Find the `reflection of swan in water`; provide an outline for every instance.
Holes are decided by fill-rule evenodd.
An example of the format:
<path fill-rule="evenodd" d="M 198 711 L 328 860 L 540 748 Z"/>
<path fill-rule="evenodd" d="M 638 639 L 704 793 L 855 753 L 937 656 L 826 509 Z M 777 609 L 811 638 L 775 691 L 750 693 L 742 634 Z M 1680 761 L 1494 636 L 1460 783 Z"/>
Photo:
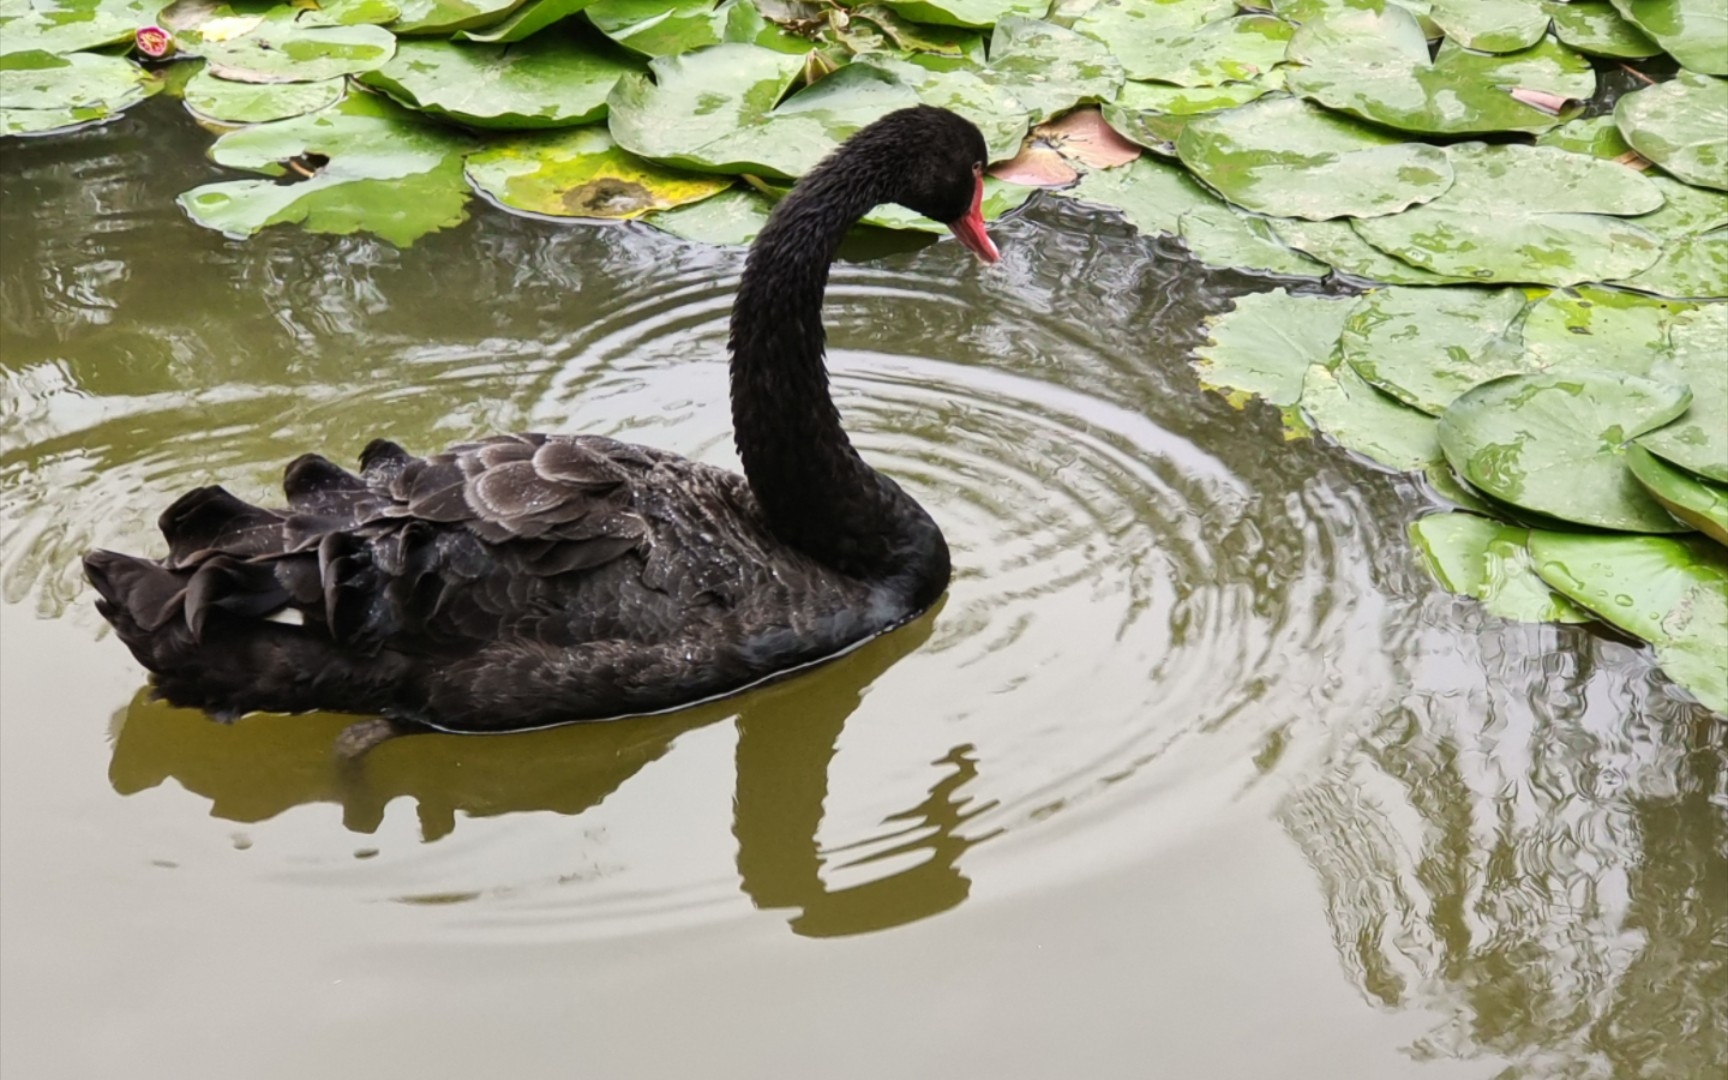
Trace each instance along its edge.
<path fill-rule="evenodd" d="M 458 818 L 544 810 L 576 816 L 597 805 L 671 748 L 679 735 L 736 716 L 737 727 L 734 834 L 742 889 L 759 908 L 792 908 L 794 932 L 814 936 L 845 935 L 900 925 L 955 907 L 967 897 L 971 883 L 957 863 L 963 851 L 991 836 L 965 837 L 958 830 L 984 807 L 968 808 L 962 788 L 977 774 L 967 746 L 954 749 L 940 763 L 951 770 L 918 804 L 891 818 L 903 843 L 846 865 L 861 865 L 887 854 L 928 855 L 917 865 L 862 884 L 830 891 L 820 876 L 825 861 L 817 838 L 836 741 L 867 687 L 894 662 L 924 644 L 933 626 L 935 612 L 800 677 L 735 698 L 665 715 L 482 739 L 427 734 L 394 741 L 351 763 L 331 754 L 332 738 L 353 718 L 319 713 L 293 718 L 255 716 L 231 726 L 211 724 L 202 714 L 149 701 L 143 691 L 120 716 L 109 780 L 121 795 L 152 788 L 169 778 L 211 801 L 212 815 L 240 822 L 265 821 L 301 803 L 340 803 L 348 828 L 368 834 L 378 827 L 388 803 L 404 794 L 416 799 L 423 836 L 432 841 L 453 831 Z"/>

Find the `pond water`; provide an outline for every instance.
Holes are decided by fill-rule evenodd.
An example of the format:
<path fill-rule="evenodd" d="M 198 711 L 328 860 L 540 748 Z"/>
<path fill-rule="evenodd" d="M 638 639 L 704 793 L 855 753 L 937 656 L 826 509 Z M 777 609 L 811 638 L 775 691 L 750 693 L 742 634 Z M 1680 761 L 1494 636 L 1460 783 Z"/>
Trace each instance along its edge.
<path fill-rule="evenodd" d="M 4 553 L 0 701 L 1 1073 L 9 1076 L 1009 1077 L 1708 1077 L 1728 1061 L 1728 729 L 1664 680 L 1643 648 L 1579 627 L 1503 623 L 1427 581 L 1403 531 L 1431 500 L 1418 484 L 1311 441 L 1287 442 L 1271 409 L 1236 409 L 1199 385 L 1186 360 L 1206 317 L 1270 281 L 1211 272 L 1105 215 L 1052 199 L 994 230 L 1004 262 L 980 267 L 955 244 L 858 246 L 835 271 L 827 309 L 835 392 L 856 443 L 931 509 L 954 547 L 955 582 L 940 608 L 911 626 L 795 679 L 672 715 L 496 738 L 412 737 L 339 767 L 329 749 L 347 718 L 254 716 L 228 727 L 148 701 L 139 669 L 95 614 L 75 561 L 88 546 L 160 552 L 153 518 L 185 487 L 217 481 L 266 501 L 286 460 L 310 448 L 350 463 L 374 434 L 421 452 L 492 431 L 607 433 L 732 466 L 723 344 L 741 252 L 690 245 L 636 226 L 593 227 L 525 220 L 476 203 L 471 222 L 409 248 L 278 228 L 239 244 L 186 223 L 172 197 L 218 172 L 201 157 L 209 138 L 161 100 L 104 129 L 6 147 L 0 165 Z"/>

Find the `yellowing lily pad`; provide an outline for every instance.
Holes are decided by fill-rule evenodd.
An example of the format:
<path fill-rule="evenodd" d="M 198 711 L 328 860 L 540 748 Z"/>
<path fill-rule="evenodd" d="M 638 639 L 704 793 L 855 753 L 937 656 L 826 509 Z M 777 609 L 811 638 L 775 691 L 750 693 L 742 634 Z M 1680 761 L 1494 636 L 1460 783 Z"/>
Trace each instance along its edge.
<path fill-rule="evenodd" d="M 560 217 L 625 219 L 698 201 L 728 188 L 731 178 L 695 175 L 656 166 L 618 148 L 604 128 L 581 129 L 521 136 L 493 143 L 466 158 L 465 170 L 473 185 L 507 208 Z"/>

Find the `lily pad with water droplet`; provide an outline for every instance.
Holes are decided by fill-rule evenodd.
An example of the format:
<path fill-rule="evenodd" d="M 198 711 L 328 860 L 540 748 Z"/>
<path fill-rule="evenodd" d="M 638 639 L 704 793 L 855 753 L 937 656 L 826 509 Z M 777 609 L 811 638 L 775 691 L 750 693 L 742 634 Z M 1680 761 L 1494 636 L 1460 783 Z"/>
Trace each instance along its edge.
<path fill-rule="evenodd" d="M 44 2 L 0 5 L 0 56 L 15 53 L 40 51 L 55 54 L 67 54 L 131 41 L 137 30 L 153 21 L 159 4 L 143 0 L 44 0 Z M 0 102 L 0 107 L 13 108 L 10 102 Z"/>
<path fill-rule="evenodd" d="M 1592 285 L 1582 285 L 1552 292 L 1532 303 L 1523 319 L 1522 338 L 1530 362 L 1543 370 L 1597 370 L 1650 377 L 1655 364 L 1673 354 L 1669 340 L 1669 325 L 1678 314 L 1691 309 L 1691 305 Z"/>
<path fill-rule="evenodd" d="M 500 129 L 534 129 L 587 124 L 605 117 L 608 96 L 622 74 L 641 72 L 641 66 L 612 50 L 597 48 L 571 35 L 550 32 L 513 45 L 460 44 L 452 41 L 402 41 L 394 58 L 383 67 L 360 78 L 363 83 L 385 91 L 405 105 L 476 127 Z"/>
<path fill-rule="evenodd" d="M 652 164 L 619 149 L 604 129 L 595 127 L 520 136 L 493 143 L 466 158 L 465 170 L 472 184 L 505 207 L 554 216 L 586 218 L 627 219 L 705 199 L 729 187 L 731 178 L 687 174 Z"/>
<path fill-rule="evenodd" d="M 1122 52 L 1120 44 L 1106 39 L 1123 62 L 1125 72 L 1132 78 L 1197 88 L 1251 80 L 1269 72 L 1284 59 L 1294 26 L 1275 16 L 1252 14 L 1208 23 L 1188 33 L 1149 42 L 1145 48 Z"/>
<path fill-rule="evenodd" d="M 1193 208 L 1229 208 L 1199 184 L 1185 169 L 1159 160 L 1143 157 L 1122 168 L 1089 172 L 1075 187 L 1059 193 L 1062 197 L 1118 208 L 1131 224 L 1147 235 L 1176 235 L 1182 215 Z"/>
<path fill-rule="evenodd" d="M 997 22 L 989 44 L 989 77 L 1009 90 L 1030 112 L 1034 123 L 1053 117 L 1079 104 L 1112 100 L 1123 83 L 1122 67 L 1102 42 L 1049 22 L 1010 16 Z"/>
<path fill-rule="evenodd" d="M 1645 435 L 1638 441 L 1647 449 L 1673 463 L 1713 481 L 1728 482 L 1728 304 L 1714 303 L 1699 306 L 1676 316 L 1668 333 L 1673 355 L 1656 363 L 1651 376 L 1691 387 L 1691 407 L 1675 422 Z"/>
<path fill-rule="evenodd" d="M 1597 536 L 1537 531 L 1532 534 L 1528 543 L 1538 574 L 1555 589 L 1617 628 L 1651 643 L 1666 674 L 1717 712 L 1728 712 L 1728 596 L 1728 553 L 1703 538 Z"/>
<path fill-rule="evenodd" d="M 1499 376 L 1533 370 L 1534 365 L 1526 359 L 1517 321 L 1526 304 L 1520 289 L 1483 290 L 1467 288 L 1392 287 L 1371 292 L 1355 302 L 1342 328 L 1339 345 L 1341 358 L 1368 382 L 1401 401 L 1431 415 L 1439 415 L 1466 390 Z"/>
<path fill-rule="evenodd" d="M 372 70 L 385 64 L 395 52 L 396 36 L 388 30 L 368 22 L 341 23 L 340 16 L 303 18 L 295 7 L 250 1 L 217 4 L 201 0 L 180 0 L 161 12 L 162 24 L 171 30 L 182 53 L 205 58 L 210 75 L 232 81 L 256 83 L 317 82 Z M 358 20 L 390 12 L 389 6 L 372 9 L 355 8 L 352 13 Z"/>
<path fill-rule="evenodd" d="M 1584 53 L 1606 57 L 1636 59 L 1658 55 L 1663 49 L 1631 23 L 1625 20 L 1608 0 L 1573 0 L 1566 2 L 1543 0 L 1542 9 L 1553 21 L 1556 35 L 1561 42 Z"/>
<path fill-rule="evenodd" d="M 1334 350 L 1351 302 L 1314 296 L 1292 296 L 1281 288 L 1237 298 L 1233 310 L 1206 319 L 1209 341 L 1194 350 L 1196 359 L 1193 365 L 1204 386 L 1227 391 L 1230 402 L 1238 408 L 1251 396 L 1281 407 L 1295 406 L 1300 400 L 1308 367 L 1326 363 Z"/>
<path fill-rule="evenodd" d="M 1047 0 L 881 0 L 885 5 L 914 22 L 968 28 L 980 28 L 992 26 L 1009 17 L 1042 17 L 1050 9 Z"/>
<path fill-rule="evenodd" d="M 1524 282 L 1559 286 L 1631 276 L 1652 266 L 1661 254 L 1660 238 L 1618 215 L 1644 214 L 1662 205 L 1662 191 L 1638 173 L 1619 165 L 1547 147 L 1466 143 L 1445 148 L 1454 166 L 1455 183 L 1439 198 L 1396 215 L 1353 221 L 1356 231 L 1375 246 L 1403 260 L 1437 272 L 1488 282 Z"/>
<path fill-rule="evenodd" d="M 766 223 L 774 205 L 773 200 L 752 189 L 735 187 L 710 198 L 675 208 L 649 214 L 643 220 L 661 230 L 684 239 L 721 246 L 742 246 L 754 240 Z"/>
<path fill-rule="evenodd" d="M 1685 388 L 1628 375 L 1588 372 L 1504 376 L 1466 391 L 1439 417 L 1439 442 L 1453 468 L 1467 481 L 1500 500 L 1564 521 L 1632 532 L 1668 533 L 1684 529 L 1633 480 L 1624 463 L 1625 450 L 1633 439 L 1674 419 L 1686 410 L 1692 395 Z"/>
<path fill-rule="evenodd" d="M 1536 572 L 1527 545 L 1530 530 L 1500 523 L 1468 512 L 1431 514 L 1410 525 L 1409 531 L 1431 574 L 1450 592 L 1479 599 L 1487 610 L 1500 617 L 1520 621 L 1580 623 L 1591 617 L 1545 583 Z"/>
<path fill-rule="evenodd" d="M 1713 75 L 1728 75 L 1728 7 L 1719 0 L 1610 0 L 1620 14 L 1654 40 L 1683 66 L 1695 72 Z"/>
<path fill-rule="evenodd" d="M 1237 10 L 1231 0 L 1165 0 L 1149 3 L 1132 0 L 1100 0 L 1072 22 L 1075 30 L 1106 44 L 1122 63 L 1129 78 L 1151 79 L 1163 77 L 1152 73 L 1161 68 L 1154 58 L 1160 48 L 1170 41 L 1192 35 L 1206 26 L 1230 18 Z M 1274 62 L 1283 58 L 1281 50 Z"/>
<path fill-rule="evenodd" d="M 650 63 L 651 76 L 625 75 L 609 97 L 611 133 L 621 146 L 643 157 L 695 171 L 763 174 L 775 177 L 795 177 L 808 170 L 850 134 L 890 111 L 919 104 L 913 91 L 886 72 L 860 64 L 847 66 L 782 102 L 780 98 L 802 72 L 802 59 L 752 45 L 725 44 L 680 56 L 658 58 Z"/>
<path fill-rule="evenodd" d="M 1623 138 L 1611 114 L 1594 117 L 1575 119 L 1538 136 L 1534 142 L 1539 146 L 1546 146 L 1612 161 L 1633 150 Z"/>
<path fill-rule="evenodd" d="M 869 55 L 856 59 L 855 64 L 879 69 L 902 82 L 925 104 L 954 111 L 975 123 L 985 138 L 992 162 L 1011 158 L 1019 149 L 1028 129 L 1031 109 L 1014 97 L 1011 91 L 979 70 L 967 67 L 932 69 L 891 56 Z"/>
<path fill-rule="evenodd" d="M 32 50 L 0 56 L 0 136 L 39 135 L 74 128 L 109 118 L 160 90 L 160 82 L 125 58 L 78 52 L 61 55 Z"/>
<path fill-rule="evenodd" d="M 1295 65 L 1286 74 L 1288 88 L 1321 104 L 1397 130 L 1452 135 L 1494 131 L 1543 132 L 1576 115 L 1576 107 L 1556 115 L 1517 100 L 1511 92 L 1520 89 L 1540 91 L 1564 99 L 1588 99 L 1595 91 L 1595 77 L 1588 62 L 1547 37 L 1532 48 L 1505 55 L 1474 53 L 1447 40 L 1430 63 L 1427 41 L 1413 14 L 1389 3 L 1383 12 L 1353 11 L 1300 26 L 1290 43 L 1288 57 Z"/>
<path fill-rule="evenodd" d="M 398 0 L 401 10 L 399 17 L 391 26 L 391 30 L 400 35 L 448 36 L 459 31 L 488 27 L 501 21 L 515 10 L 524 0 Z"/>
<path fill-rule="evenodd" d="M 801 55 L 814 46 L 811 41 L 791 35 L 764 19 L 750 0 L 726 0 L 717 4 L 712 0 L 595 0 L 584 8 L 587 19 L 609 38 L 629 50 L 648 57 L 674 56 L 721 43 L 749 43 L 786 54 Z"/>
<path fill-rule="evenodd" d="M 1254 210 L 1289 217 L 1322 220 L 1346 216 L 1367 217 L 1394 213 L 1438 197 L 1453 184 L 1453 170 L 1445 150 L 1404 140 L 1296 98 L 1276 98 L 1192 119 L 1176 141 L 1178 156 L 1198 176 L 1232 203 Z"/>
<path fill-rule="evenodd" d="M 428 233 L 465 221 L 469 193 L 462 174 L 462 156 L 473 144 L 454 131 L 373 95 L 353 94 L 334 107 L 313 114 L 241 129 L 218 138 L 211 155 L 219 164 L 289 179 L 283 163 L 313 155 L 328 159 L 311 177 L 290 183 L 268 179 L 231 181 L 204 185 L 181 195 L 178 201 L 195 222 L 235 237 L 247 236 L 274 224 L 297 223 L 314 232 L 344 234 L 365 230 L 403 247 Z"/>
<path fill-rule="evenodd" d="M 1535 45 L 1547 31 L 1551 18 L 1541 7 L 1526 0 L 1432 0 L 1429 16 L 1444 32 L 1448 39 L 1470 49 L 1492 53 L 1515 52 Z"/>
<path fill-rule="evenodd" d="M 1290 248 L 1280 239 L 1266 219 L 1248 215 L 1220 203 L 1215 205 L 1197 207 L 1183 213 L 1178 222 L 1177 234 L 1195 257 L 1206 265 L 1294 277 L 1322 277 L 1330 270 L 1327 265 Z"/>
<path fill-rule="evenodd" d="M 455 36 L 459 39 L 479 42 L 504 44 L 524 40 L 590 6 L 596 0 L 528 0 L 501 21 L 485 27 L 460 31 Z"/>
<path fill-rule="evenodd" d="M 1689 183 L 1721 190 L 1728 189 L 1728 80 L 1682 71 L 1673 80 L 1621 96 L 1613 114 L 1622 134 L 1636 151 L 1668 172 Z"/>
<path fill-rule="evenodd" d="M 1347 363 L 1333 365 L 1311 365 L 1305 377 L 1300 407 L 1312 425 L 1342 446 L 1388 468 L 1407 471 L 1424 468 L 1442 460 L 1435 419 L 1384 394 L 1361 378 Z"/>
<path fill-rule="evenodd" d="M 1280 218 L 1271 220 L 1272 229 L 1289 246 L 1330 265 L 1336 270 L 1372 282 L 1397 285 L 1440 285 L 1468 283 L 1471 279 L 1435 273 L 1405 262 L 1373 246 L 1359 236 L 1346 219 L 1319 221 Z"/>
<path fill-rule="evenodd" d="M 1657 501 L 1679 520 L 1706 534 L 1721 544 L 1728 545 L 1728 487 L 1711 483 L 1687 471 L 1674 466 L 1639 446 L 1628 449 L 1626 460 L 1633 475 Z"/>
<path fill-rule="evenodd" d="M 345 93 L 346 79 L 336 78 L 316 82 L 256 84 L 217 79 L 206 70 L 201 70 L 191 76 L 184 88 L 183 98 L 188 108 L 197 116 L 220 123 L 249 124 L 280 120 L 302 115 L 328 107 L 341 100 Z"/>

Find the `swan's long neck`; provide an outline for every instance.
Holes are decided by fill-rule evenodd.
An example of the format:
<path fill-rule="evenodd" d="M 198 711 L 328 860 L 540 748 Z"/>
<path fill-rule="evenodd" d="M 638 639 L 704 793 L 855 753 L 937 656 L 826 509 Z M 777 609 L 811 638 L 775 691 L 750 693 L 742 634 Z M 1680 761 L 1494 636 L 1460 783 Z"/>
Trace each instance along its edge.
<path fill-rule="evenodd" d="M 808 176 L 775 210 L 748 257 L 731 321 L 731 399 L 736 443 L 748 481 L 778 537 L 837 570 L 862 576 L 877 576 L 908 568 L 894 566 L 912 550 L 941 541 L 928 517 L 892 483 L 863 462 L 844 433 L 828 388 L 821 311 L 830 265 L 845 233 L 861 217 L 892 194 L 895 176 L 875 155 L 840 152 Z"/>

